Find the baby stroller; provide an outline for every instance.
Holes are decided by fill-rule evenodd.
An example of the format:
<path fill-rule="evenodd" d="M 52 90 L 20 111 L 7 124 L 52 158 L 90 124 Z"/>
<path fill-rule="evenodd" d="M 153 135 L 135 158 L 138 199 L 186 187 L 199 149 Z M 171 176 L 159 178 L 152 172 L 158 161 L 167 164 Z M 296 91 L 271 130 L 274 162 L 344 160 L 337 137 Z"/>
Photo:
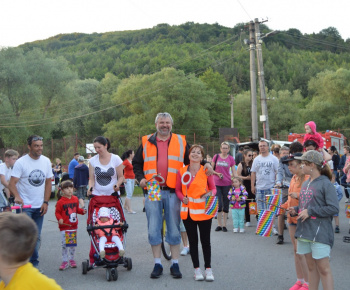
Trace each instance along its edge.
<path fill-rule="evenodd" d="M 107 242 L 105 245 L 105 257 L 102 259 L 99 252 L 99 236 L 94 232 L 98 229 L 103 229 L 107 232 L 111 232 L 111 228 L 115 228 L 118 232 L 125 250 L 126 234 L 128 226 L 125 220 L 124 213 L 122 207 L 122 202 L 119 196 L 110 195 L 112 196 L 94 196 L 90 201 L 88 209 L 87 227 L 87 231 L 90 237 L 91 242 L 90 259 L 82 262 L 82 273 L 87 275 L 87 272 L 95 268 L 100 267 L 106 268 L 106 277 L 107 281 L 116 281 L 118 278 L 117 266 L 122 265 L 128 270 L 132 270 L 132 259 L 124 256 L 119 256 L 119 249 L 110 239 L 112 238 L 107 236 Z M 96 220 L 98 216 L 98 212 L 101 207 L 105 207 L 109 208 L 111 217 L 115 222 L 124 222 L 123 225 L 96 226 Z"/>
<path fill-rule="evenodd" d="M 11 209 L 10 205 L 6 198 L 4 193 L 1 190 L 0 193 L 0 212 L 8 211 L 12 210 Z"/>

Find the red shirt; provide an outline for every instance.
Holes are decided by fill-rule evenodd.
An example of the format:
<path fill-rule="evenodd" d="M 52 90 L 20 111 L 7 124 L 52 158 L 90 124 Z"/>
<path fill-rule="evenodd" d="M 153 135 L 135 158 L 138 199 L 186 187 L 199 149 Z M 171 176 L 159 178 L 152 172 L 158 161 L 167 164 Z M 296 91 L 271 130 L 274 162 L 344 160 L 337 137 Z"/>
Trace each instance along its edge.
<path fill-rule="evenodd" d="M 77 229 L 78 224 L 78 220 L 77 215 L 78 214 L 84 215 L 84 210 L 80 208 L 79 207 L 79 201 L 77 197 L 76 196 L 72 196 L 70 200 L 69 198 L 63 196 L 59 201 L 57 201 L 55 213 L 57 220 L 63 219 L 63 223 L 69 225 L 60 225 L 59 223 L 59 227 L 60 231 L 67 230 L 72 230 Z M 70 225 L 72 226 L 67 226 Z"/>
<path fill-rule="evenodd" d="M 159 172 L 166 182 L 166 179 L 168 171 L 168 148 L 170 137 L 166 140 L 164 141 L 157 138 L 159 137 L 156 138 L 157 144 L 157 150 L 158 154 L 157 161 L 157 172 L 159 175 Z M 159 184 L 163 186 L 166 185 L 165 183 L 161 183 Z"/>
<path fill-rule="evenodd" d="M 126 158 L 123 162 L 124 168 L 124 178 L 127 179 L 135 179 L 135 175 L 133 171 L 133 167 L 129 160 L 127 159 Z"/>

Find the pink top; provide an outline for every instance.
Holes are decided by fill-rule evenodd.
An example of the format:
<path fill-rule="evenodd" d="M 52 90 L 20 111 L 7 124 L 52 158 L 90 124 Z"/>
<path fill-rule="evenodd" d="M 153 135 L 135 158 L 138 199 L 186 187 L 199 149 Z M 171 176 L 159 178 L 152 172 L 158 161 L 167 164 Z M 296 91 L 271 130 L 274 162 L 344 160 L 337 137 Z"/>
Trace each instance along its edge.
<path fill-rule="evenodd" d="M 96 219 L 97 224 L 100 226 L 106 226 L 113 225 L 114 223 L 114 221 L 111 217 L 107 222 L 103 222 L 98 219 Z M 98 229 L 94 232 L 100 237 L 104 236 L 106 235 L 104 231 L 102 229 Z M 113 228 L 111 232 L 112 236 L 119 236 L 118 231 L 117 233 L 117 228 Z M 109 233 L 111 229 L 110 228 L 106 228 L 105 230 L 108 234 Z"/>
<path fill-rule="evenodd" d="M 179 171 L 178 171 L 177 175 L 175 192 L 177 196 L 182 203 L 184 196 L 184 195 L 182 192 L 182 190 L 181 175 Z M 209 190 L 213 191 L 212 192 L 212 195 L 216 195 L 216 188 L 213 175 L 212 175 L 210 176 L 209 176 L 207 181 L 208 183 Z M 187 188 L 189 188 L 190 184 L 191 184 L 195 177 L 192 176 L 191 180 L 190 181 L 188 185 L 187 183 Z"/>
<path fill-rule="evenodd" d="M 223 179 L 221 179 L 217 176 L 215 174 L 214 178 L 216 186 L 228 186 L 232 184 L 231 177 L 230 168 L 235 165 L 235 161 L 233 157 L 229 155 L 224 159 L 221 158 L 219 154 L 218 154 L 213 157 L 213 161 L 212 162 L 216 163 L 215 172 L 223 174 Z"/>
<path fill-rule="evenodd" d="M 307 133 L 306 135 L 305 133 L 303 144 L 308 140 L 312 140 L 315 141 L 319 148 L 322 149 L 324 146 L 324 141 L 322 136 L 318 133 L 317 134 L 316 128 L 316 124 L 312 121 L 309 122 L 304 125 L 308 125 L 312 131 L 313 133 L 311 134 Z"/>
<path fill-rule="evenodd" d="M 159 172 L 166 182 L 166 179 L 168 171 L 168 146 L 170 138 L 170 136 L 167 140 L 163 141 L 157 138 L 156 137 L 158 154 L 157 161 L 157 172 L 159 175 Z M 167 185 L 164 183 L 158 183 L 162 186 Z"/>

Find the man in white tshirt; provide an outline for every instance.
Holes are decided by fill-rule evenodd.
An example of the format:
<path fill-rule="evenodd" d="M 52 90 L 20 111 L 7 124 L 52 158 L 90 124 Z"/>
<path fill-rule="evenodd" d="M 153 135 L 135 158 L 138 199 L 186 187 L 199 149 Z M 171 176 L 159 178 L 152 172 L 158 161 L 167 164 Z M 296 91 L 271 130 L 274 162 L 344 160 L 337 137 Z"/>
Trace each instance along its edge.
<path fill-rule="evenodd" d="M 31 258 L 30 261 L 37 269 L 39 265 L 39 257 L 38 253 L 40 246 L 40 238 L 43 221 L 43 216 L 47 213 L 51 190 L 51 178 L 53 174 L 50 160 L 46 157 L 42 155 L 43 145 L 42 137 L 35 135 L 33 135 L 27 138 L 29 153 L 17 160 L 13 168 L 9 185 L 10 190 L 15 198 L 15 203 L 23 205 L 31 205 L 31 208 L 24 208 L 23 211 L 34 220 L 38 228 L 38 237 L 36 246 Z"/>
<path fill-rule="evenodd" d="M 10 196 L 9 185 L 9 181 L 11 177 L 12 167 L 13 169 L 14 164 L 18 158 L 19 154 L 18 152 L 12 149 L 9 149 L 5 151 L 4 161 L 5 162 L 0 164 L 0 192 L 4 191 L 6 195 L 6 196 L 8 200 Z"/>
<path fill-rule="evenodd" d="M 255 194 L 258 210 L 263 210 L 267 208 L 265 201 L 265 197 L 267 194 L 271 194 L 271 190 L 275 184 L 276 175 L 278 170 L 279 159 L 269 153 L 269 147 L 267 142 L 262 139 L 259 143 L 259 148 L 260 154 L 254 159 L 251 171 L 251 189 L 253 194 Z"/>

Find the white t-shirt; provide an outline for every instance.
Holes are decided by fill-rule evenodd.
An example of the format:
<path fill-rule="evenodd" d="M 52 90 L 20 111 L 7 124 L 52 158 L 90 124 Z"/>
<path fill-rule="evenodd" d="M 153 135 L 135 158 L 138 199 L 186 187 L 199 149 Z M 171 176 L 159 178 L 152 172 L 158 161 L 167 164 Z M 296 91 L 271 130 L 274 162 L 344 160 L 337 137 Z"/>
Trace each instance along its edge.
<path fill-rule="evenodd" d="M 122 162 L 121 158 L 117 155 L 111 153 L 111 158 L 109 164 L 105 165 L 102 165 L 99 160 L 99 155 L 96 155 L 89 160 L 90 164 L 94 169 L 95 183 L 92 194 L 97 196 L 106 195 L 111 195 L 114 191 L 114 187 L 117 183 L 118 178 L 117 174 L 116 169 Z"/>
<path fill-rule="evenodd" d="M 275 184 L 275 180 L 279 162 L 278 158 L 270 154 L 268 156 L 264 157 L 262 155 L 258 155 L 254 160 L 252 165 L 251 172 L 256 172 L 256 188 L 260 190 L 269 189 L 273 188 Z"/>
<path fill-rule="evenodd" d="M 45 190 L 45 181 L 53 176 L 51 162 L 48 158 L 42 155 L 37 160 L 33 159 L 28 154 L 18 159 L 14 165 L 11 176 L 15 177 L 20 179 L 16 185 L 21 198 L 23 199 L 24 205 L 30 205 L 34 208 L 39 208 L 43 205 Z"/>
<path fill-rule="evenodd" d="M 7 167 L 5 162 L 0 164 L 0 175 L 4 175 L 5 177 L 5 179 L 8 183 L 11 177 L 12 168 L 11 167 L 9 168 Z M 0 181 L 0 191 L 2 191 L 5 187 Z"/>

